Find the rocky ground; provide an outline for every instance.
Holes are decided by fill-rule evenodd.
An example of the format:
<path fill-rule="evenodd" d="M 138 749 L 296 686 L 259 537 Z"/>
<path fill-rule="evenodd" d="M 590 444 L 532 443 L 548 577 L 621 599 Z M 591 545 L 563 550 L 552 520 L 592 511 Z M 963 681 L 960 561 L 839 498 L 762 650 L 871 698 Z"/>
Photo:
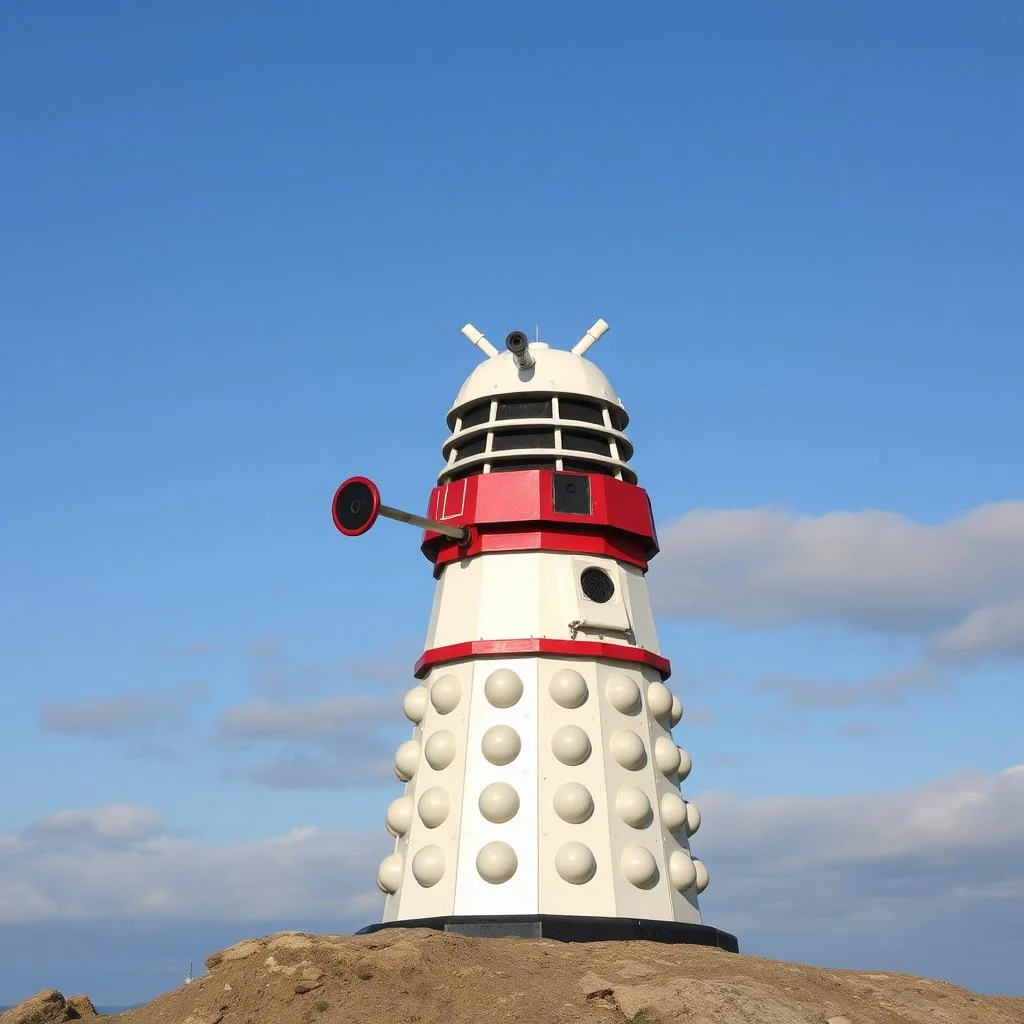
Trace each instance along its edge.
<path fill-rule="evenodd" d="M 64 998 L 56 989 L 41 993 L 0 1015 L 0 1024 L 40 1024 L 79 1019 L 124 1024 L 452 1024 L 519 1022 L 523 1024 L 906 1024 L 1024 1024 L 1024 998 L 980 996 L 953 985 L 905 975 L 831 970 L 737 955 L 703 947 L 636 942 L 568 944 L 551 940 L 475 939 L 422 930 L 394 929 L 367 936 L 318 936 L 284 933 L 235 945 L 207 958 L 208 972 L 191 983 L 116 1017 L 97 1017 L 87 996 Z"/>

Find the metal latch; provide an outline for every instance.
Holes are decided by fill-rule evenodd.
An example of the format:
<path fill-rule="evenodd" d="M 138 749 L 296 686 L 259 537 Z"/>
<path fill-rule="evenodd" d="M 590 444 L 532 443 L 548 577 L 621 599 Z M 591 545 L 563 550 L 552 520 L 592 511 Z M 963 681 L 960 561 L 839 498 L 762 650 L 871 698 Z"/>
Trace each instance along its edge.
<path fill-rule="evenodd" d="M 568 626 L 570 633 L 570 639 L 575 640 L 579 631 L 584 628 L 589 628 L 604 632 L 610 632 L 619 633 L 625 635 L 630 633 L 630 629 L 611 625 L 601 621 L 586 618 L 569 621 Z"/>

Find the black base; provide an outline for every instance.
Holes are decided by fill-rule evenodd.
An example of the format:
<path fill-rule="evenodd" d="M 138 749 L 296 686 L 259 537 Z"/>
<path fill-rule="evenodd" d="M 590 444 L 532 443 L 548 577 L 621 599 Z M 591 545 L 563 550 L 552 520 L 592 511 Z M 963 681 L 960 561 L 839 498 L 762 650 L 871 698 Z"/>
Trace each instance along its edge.
<path fill-rule="evenodd" d="M 502 937 L 543 938 L 569 942 L 641 940 L 669 943 L 684 943 L 716 947 L 728 952 L 739 953 L 737 937 L 710 926 L 668 921 L 628 918 L 552 915 L 475 916 L 454 916 L 401 920 L 370 925 L 359 930 L 356 934 L 371 934 L 385 928 L 425 928 L 476 937 Z"/>

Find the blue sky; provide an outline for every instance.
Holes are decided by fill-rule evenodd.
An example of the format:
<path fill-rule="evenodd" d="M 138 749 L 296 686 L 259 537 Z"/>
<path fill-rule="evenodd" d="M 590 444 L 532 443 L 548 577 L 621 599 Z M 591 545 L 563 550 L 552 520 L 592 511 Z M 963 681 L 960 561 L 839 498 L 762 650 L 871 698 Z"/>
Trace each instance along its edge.
<path fill-rule="evenodd" d="M 1024 9 L 1015 3 L 563 5 L 113 4 L 6 4 L 0 25 L 0 474 L 0 1005 L 52 984 L 110 1004 L 148 998 L 177 984 L 189 962 L 261 929 L 358 927 L 380 914 L 372 873 L 388 845 L 382 811 L 399 789 L 385 763 L 408 730 L 398 706 L 427 625 L 433 582 L 414 531 L 388 522 L 354 542 L 332 529 L 328 504 L 338 481 L 356 472 L 374 476 L 389 503 L 421 510 L 439 467 L 446 409 L 479 355 L 457 332 L 468 319 L 496 339 L 517 328 L 567 347 L 600 315 L 613 329 L 591 353 L 625 399 L 641 484 L 651 493 L 665 550 L 650 570 L 662 641 L 688 714 L 675 733 L 695 761 L 687 789 L 705 811 L 695 847 L 711 868 L 704 915 L 758 955 L 926 973 L 990 991 L 1020 992 L 1022 802 L 1021 664 L 1024 659 L 1024 513 L 1021 489 L 1024 178 Z M 983 948 L 963 928 L 969 916 L 1000 939 Z M 793 849 L 776 865 L 763 851 Z"/>

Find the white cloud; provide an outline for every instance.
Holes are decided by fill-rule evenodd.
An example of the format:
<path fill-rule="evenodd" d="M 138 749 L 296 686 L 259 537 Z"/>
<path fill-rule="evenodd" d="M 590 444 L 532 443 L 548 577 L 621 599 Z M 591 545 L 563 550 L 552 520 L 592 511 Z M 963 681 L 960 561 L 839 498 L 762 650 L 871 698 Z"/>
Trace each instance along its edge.
<path fill-rule="evenodd" d="M 950 662 L 971 662 L 983 657 L 1009 657 L 1024 658 L 1024 598 L 1010 603 L 981 608 L 973 612 L 955 628 L 936 638 L 931 645 L 932 655 Z"/>
<path fill-rule="evenodd" d="M 392 642 L 389 647 L 371 656 L 355 656 L 338 658 L 337 667 L 345 677 L 363 682 L 397 685 L 408 687 L 415 684 L 412 674 L 415 661 L 422 651 L 422 645 L 415 637 L 401 637 Z"/>
<path fill-rule="evenodd" d="M 102 739 L 113 739 L 141 733 L 150 733 L 163 728 L 180 726 L 185 721 L 190 703 L 207 689 L 201 685 L 187 685 L 170 692 L 134 691 L 112 697 L 73 702 L 50 702 L 43 705 L 38 723 L 44 731 L 56 733 L 86 735 Z"/>
<path fill-rule="evenodd" d="M 1020 851 L 1024 848 L 1024 765 L 993 774 L 961 773 L 919 787 L 884 793 L 819 798 L 791 797 L 743 801 L 723 792 L 695 795 L 704 823 L 693 841 L 695 854 L 708 865 L 712 881 L 702 904 L 705 921 L 746 937 L 746 946 L 768 955 L 929 973 L 976 984 L 1011 986 L 1012 970 L 999 971 L 985 959 L 985 950 L 998 949 L 1006 966 L 1024 954 L 1019 925 L 1024 909 Z"/>
<path fill-rule="evenodd" d="M 313 694 L 322 689 L 322 681 L 323 671 L 314 666 L 307 666 L 299 670 L 286 670 L 280 667 L 265 668 L 256 673 L 250 682 L 253 689 L 268 695 L 282 695 Z"/>
<path fill-rule="evenodd" d="M 0 924 L 9 923 L 16 923 L 53 917 L 59 910 L 57 903 L 40 892 L 36 887 L 26 882 L 17 880 L 6 881 L 0 880 Z"/>
<path fill-rule="evenodd" d="M 220 718 L 218 728 L 222 736 L 240 738 L 329 739 L 363 732 L 367 727 L 395 720 L 396 712 L 400 712 L 400 703 L 393 698 L 382 698 L 359 695 L 351 695 L 324 699 L 303 704 L 284 703 L 263 700 L 251 702 L 230 708 Z"/>
<path fill-rule="evenodd" d="M 693 619 L 717 619 L 742 625 L 767 626 L 810 621 L 828 621 L 865 629 L 925 635 L 963 623 L 965 631 L 973 616 L 992 609 L 1024 599 L 1024 502 L 1005 501 L 981 506 L 940 525 L 926 525 L 886 511 L 834 512 L 817 517 L 768 508 L 694 511 L 660 528 L 661 554 L 653 563 L 650 578 L 656 605 L 661 612 Z M 1003 644 L 1003 634 L 994 626 L 990 635 L 975 625 L 975 654 L 989 643 Z"/>
<path fill-rule="evenodd" d="M 133 805 L 113 804 L 98 807 L 90 811 L 74 810 L 57 812 L 36 821 L 22 833 L 23 838 L 34 840 L 47 840 L 57 837 L 98 841 L 128 842 L 149 837 L 164 831 L 160 817 L 152 810 Z"/>
<path fill-rule="evenodd" d="M 829 709 L 843 709 L 867 706 L 895 706 L 902 703 L 907 693 L 921 689 L 941 690 L 949 688 L 938 665 L 923 661 L 907 667 L 878 674 L 868 679 L 849 683 L 785 676 L 765 676 L 757 682 L 761 689 L 776 691 L 784 697 L 784 703 L 791 707 Z"/>
<path fill-rule="evenodd" d="M 358 750 L 349 748 L 342 754 L 305 755 L 301 754 L 284 755 L 229 773 L 229 776 L 277 789 L 305 790 L 316 789 L 344 789 L 368 784 L 393 783 L 395 779 L 393 761 L 387 755 L 382 744 L 378 747 L 361 744 Z"/>
<path fill-rule="evenodd" d="M 329 676 L 339 677 L 344 686 L 373 684 L 376 690 L 416 685 L 411 671 L 421 649 L 414 638 L 399 638 L 383 649 L 372 654 L 338 657 L 330 668 L 320 665 L 294 664 L 282 639 L 276 636 L 268 636 L 257 641 L 251 648 L 251 658 L 261 665 L 250 683 L 254 689 L 271 696 L 310 694 L 322 689 Z"/>
<path fill-rule="evenodd" d="M 394 742 L 384 736 L 384 730 L 403 721 L 400 701 L 396 696 L 382 697 L 354 695 L 329 698 L 305 703 L 289 703 L 261 700 L 239 705 L 224 712 L 218 723 L 218 734 L 222 742 L 248 749 L 269 747 L 277 751 L 269 759 L 242 766 L 236 764 L 227 771 L 227 777 L 282 789 L 339 789 L 394 779 L 392 760 Z"/>
<path fill-rule="evenodd" d="M 38 821 L 13 836 L 0 837 L 0 881 L 0 905 L 0 924 L 45 920 L 148 918 L 258 920 L 295 916 L 323 917 L 328 904 L 338 916 L 364 911 L 374 887 L 376 865 L 394 843 L 382 828 L 368 832 L 323 832 L 313 827 L 297 828 L 285 835 L 245 844 L 207 845 L 170 835 L 156 814 L 148 808 L 123 806 L 61 812 Z M 68 845 L 69 832 L 77 841 Z"/>
<path fill-rule="evenodd" d="M 999 912 L 1024 913 L 1019 854 L 1024 847 L 1024 765 L 993 774 L 963 772 L 922 786 L 890 792 L 819 798 L 790 796 L 745 800 L 720 792 L 691 795 L 702 811 L 703 826 L 693 840 L 694 852 L 710 867 L 718 926 L 763 930 L 824 929 L 831 933 L 867 932 L 902 914 L 911 927 L 937 908 L 971 906 L 977 932 L 985 929 L 986 906 L 1002 901 Z M 379 906 L 373 882 L 378 860 L 393 848 L 383 828 L 365 832 L 323 831 L 309 825 L 263 841 L 229 845 L 207 845 L 171 836 L 151 809 L 136 807 L 109 807 L 51 815 L 13 835 L 0 837 L 0 878 L 17 879 L 18 890 L 0 890 L 0 904 L 11 921 L 12 905 L 24 919 L 169 915 L 244 920 L 322 915 L 325 902 L 343 912 Z M 68 849 L 60 834 L 89 821 L 91 829 L 77 829 L 78 845 Z"/>
<path fill-rule="evenodd" d="M 1005 879 L 1020 878 L 1020 850 L 1024 849 L 1024 764 L 995 773 L 961 772 L 920 786 L 882 793 L 819 797 L 785 796 L 743 801 L 727 793 L 711 792 L 697 796 L 707 828 L 699 833 L 717 852 L 742 861 L 745 852 L 757 845 L 757 858 L 748 860 L 744 874 L 806 872 L 839 867 L 852 870 L 874 866 L 881 874 L 899 864 L 911 864 L 925 876 L 930 870 L 952 868 L 944 887 L 964 881 L 993 882 L 997 877 L 976 872 L 981 863 L 1007 872 Z"/>

